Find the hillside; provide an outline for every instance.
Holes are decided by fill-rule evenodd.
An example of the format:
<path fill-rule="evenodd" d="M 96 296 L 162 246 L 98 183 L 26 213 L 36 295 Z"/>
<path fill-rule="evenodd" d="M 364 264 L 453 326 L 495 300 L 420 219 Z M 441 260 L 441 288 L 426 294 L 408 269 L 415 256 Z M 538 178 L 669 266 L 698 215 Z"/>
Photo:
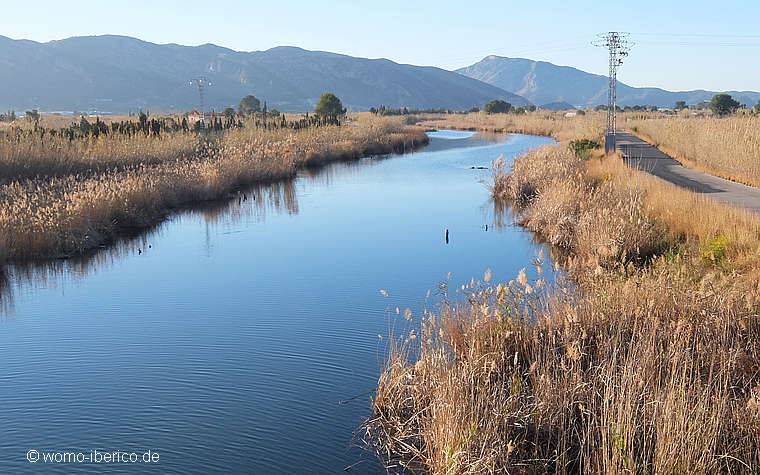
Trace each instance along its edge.
<path fill-rule="evenodd" d="M 272 107 L 288 112 L 311 111 L 322 92 L 331 91 L 341 97 L 345 106 L 352 110 L 365 110 L 372 106 L 466 109 L 475 106 L 481 107 L 491 99 L 502 98 L 515 105 L 525 105 L 529 101 L 494 86 L 443 69 L 400 64 L 384 59 L 366 59 L 325 52 L 309 51 L 293 47 L 279 47 L 264 51 L 240 52 L 209 44 L 193 47 L 172 44 L 160 45 L 122 36 L 77 37 L 44 43 L 0 37 L 0 110 L 39 108 L 46 111 L 64 110 L 124 112 L 141 108 L 184 110 L 198 107 L 198 91 L 189 86 L 189 79 L 201 75 L 213 83 L 206 91 L 206 105 L 217 109 L 237 104 L 242 96 L 252 93 Z"/>
<path fill-rule="evenodd" d="M 555 65 L 551 63 L 526 59 L 489 56 L 479 62 L 457 71 L 465 76 L 480 80 L 522 96 L 536 104 L 543 104 L 563 101 L 576 106 L 593 106 L 607 103 L 608 77 L 589 73 L 575 68 Z M 640 88 L 632 87 L 620 82 L 618 86 L 618 104 L 622 106 L 631 105 L 655 105 L 661 107 L 672 107 L 676 101 L 685 101 L 690 105 L 709 100 L 718 92 L 701 90 L 674 92 L 656 88 Z M 748 91 L 726 91 L 740 102 L 753 106 L 760 98 L 760 93 Z"/>

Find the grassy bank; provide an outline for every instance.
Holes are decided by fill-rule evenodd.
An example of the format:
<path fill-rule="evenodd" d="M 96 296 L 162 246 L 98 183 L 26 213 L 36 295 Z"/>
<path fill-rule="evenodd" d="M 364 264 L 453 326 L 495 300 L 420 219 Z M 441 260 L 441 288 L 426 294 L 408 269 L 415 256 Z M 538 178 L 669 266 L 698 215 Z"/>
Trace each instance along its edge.
<path fill-rule="evenodd" d="M 367 431 L 381 458 L 389 465 L 436 473 L 473 473 L 516 472 L 751 473 L 760 471 L 760 274 L 756 269 L 760 252 L 760 219 L 744 211 L 733 209 L 626 168 L 618 157 L 580 159 L 563 143 L 538 149 L 518 159 L 511 170 L 497 169 L 493 187 L 494 197 L 512 203 L 517 221 L 564 251 L 567 278 L 551 285 L 542 279 L 529 283 L 523 272 L 508 284 L 489 285 L 488 276 L 471 287 L 465 303 L 447 304 L 434 314 L 426 314 L 416 332 L 395 345 L 380 380 Z"/>
<path fill-rule="evenodd" d="M 374 154 L 410 150 L 427 142 L 423 129 L 406 126 L 400 118 L 377 118 L 365 114 L 342 126 L 311 127 L 299 130 L 255 127 L 251 124 L 227 131 L 206 141 L 191 133 L 164 134 L 160 136 L 137 134 L 130 137 L 117 134 L 71 140 L 63 137 L 37 133 L 3 134 L 0 139 L 0 262 L 19 261 L 77 254 L 107 242 L 126 228 L 145 227 L 162 219 L 173 210 L 191 202 L 220 198 L 245 185 L 293 177 L 299 168 Z"/>

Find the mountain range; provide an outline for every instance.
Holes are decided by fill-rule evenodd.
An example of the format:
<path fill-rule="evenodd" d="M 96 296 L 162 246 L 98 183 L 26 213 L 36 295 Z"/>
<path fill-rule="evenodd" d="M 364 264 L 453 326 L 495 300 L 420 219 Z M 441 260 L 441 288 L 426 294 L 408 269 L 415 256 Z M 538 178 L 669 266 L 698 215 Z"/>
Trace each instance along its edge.
<path fill-rule="evenodd" d="M 529 101 L 492 85 L 440 68 L 399 64 L 386 59 L 367 59 L 290 47 L 277 47 L 264 51 L 240 52 L 210 44 L 193 47 L 170 44 L 160 45 L 122 36 L 76 37 L 44 43 L 0 37 L 0 110 L 7 108 L 19 110 L 37 108 L 41 110 L 125 112 L 148 108 L 167 110 L 187 110 L 199 107 L 199 91 L 190 86 L 190 79 L 202 75 L 212 84 L 204 90 L 207 109 L 220 109 L 227 106 L 236 106 L 243 95 L 252 94 L 272 108 L 285 112 L 312 111 L 322 92 L 334 92 L 349 110 L 366 110 L 373 106 L 462 109 L 481 107 L 491 99 L 501 98 L 515 105 L 528 105 Z"/>
<path fill-rule="evenodd" d="M 607 104 L 608 77 L 589 73 L 567 66 L 559 66 L 551 63 L 526 59 L 489 56 L 470 66 L 456 70 L 461 74 L 488 83 L 519 95 L 537 104 L 564 102 L 580 107 Z M 710 100 L 718 92 L 701 90 L 675 92 L 651 87 L 633 87 L 618 81 L 617 92 L 617 102 L 620 106 L 647 105 L 655 105 L 659 107 L 671 107 L 679 100 L 691 105 Z M 760 93 L 751 91 L 726 91 L 740 102 L 752 107 L 760 100 Z"/>
<path fill-rule="evenodd" d="M 526 59 L 489 56 L 471 66 L 455 71 L 397 63 L 386 59 L 370 59 L 284 46 L 263 51 L 241 52 L 210 44 L 192 47 L 173 44 L 156 44 L 125 36 L 104 35 L 72 38 L 44 43 L 0 37 L 0 110 L 89 111 L 120 113 L 142 109 L 173 111 L 199 108 L 199 91 L 189 83 L 192 78 L 204 77 L 211 83 L 204 91 L 206 109 L 220 110 L 225 107 L 236 106 L 243 96 L 253 94 L 272 108 L 285 112 L 303 112 L 312 110 L 323 92 L 335 92 L 349 110 L 359 111 L 384 105 L 391 108 L 444 109 L 461 110 L 484 106 L 491 99 L 503 99 L 515 106 L 535 104 L 544 109 L 558 110 L 607 104 L 608 77 L 588 73 L 575 68 Z M 655 88 L 638 88 L 618 83 L 618 104 L 669 107 L 679 100 L 691 105 L 710 100 L 716 92 L 703 90 L 676 92 Z M 740 102 L 752 107 L 760 98 L 760 93 L 749 91 L 728 91 Z"/>

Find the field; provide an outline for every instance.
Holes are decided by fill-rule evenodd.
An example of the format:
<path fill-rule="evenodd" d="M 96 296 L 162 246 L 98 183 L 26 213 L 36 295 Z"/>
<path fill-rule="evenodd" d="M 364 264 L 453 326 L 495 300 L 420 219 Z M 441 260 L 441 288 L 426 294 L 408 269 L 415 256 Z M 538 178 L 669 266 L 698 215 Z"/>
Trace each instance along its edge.
<path fill-rule="evenodd" d="M 148 226 L 162 219 L 172 210 L 193 202 L 222 198 L 246 185 L 293 177 L 298 169 L 334 160 L 348 160 L 371 154 L 408 150 L 427 142 L 422 129 L 407 126 L 401 118 L 381 118 L 362 113 L 340 126 L 311 126 L 295 130 L 271 124 L 265 127 L 252 119 L 238 127 L 203 138 L 192 132 L 136 133 L 114 133 L 71 138 L 44 128 L 6 128 L 0 132 L 0 245 L 0 262 L 32 260 L 78 254 L 106 243 L 125 229 Z M 55 124 L 62 127 L 70 124 L 61 122 Z"/>
<path fill-rule="evenodd" d="M 746 211 L 730 208 L 625 167 L 619 156 L 575 155 L 564 141 L 523 155 L 509 170 L 497 161 L 492 192 L 497 203 L 509 204 L 517 221 L 552 244 L 563 271 L 530 282 L 522 271 L 512 282 L 492 285 L 488 274 L 465 289 L 465 302 L 447 303 L 434 312 L 426 312 L 413 331 L 395 340 L 373 404 L 374 417 L 366 423 L 367 439 L 387 465 L 441 473 L 621 473 L 755 473 L 760 471 L 760 219 Z M 557 138 L 597 138 L 576 124 L 541 118 L 520 125 L 515 118 L 455 119 L 457 128 L 476 122 L 479 129 L 506 122 L 505 131 L 543 128 Z"/>

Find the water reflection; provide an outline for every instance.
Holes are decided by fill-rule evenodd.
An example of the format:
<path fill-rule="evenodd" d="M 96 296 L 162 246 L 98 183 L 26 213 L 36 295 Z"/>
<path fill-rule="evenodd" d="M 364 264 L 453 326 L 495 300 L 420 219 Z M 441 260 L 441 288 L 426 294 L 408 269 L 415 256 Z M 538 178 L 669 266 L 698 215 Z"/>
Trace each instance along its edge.
<path fill-rule="evenodd" d="M 220 226 L 246 225 L 264 222 L 269 213 L 297 215 L 299 211 L 296 181 L 301 180 L 313 185 L 328 188 L 338 179 L 343 182 L 353 180 L 368 167 L 374 167 L 395 156 L 390 154 L 362 158 L 354 161 L 340 162 L 305 168 L 299 172 L 297 178 L 265 184 L 256 184 L 239 191 L 226 198 L 193 204 L 183 208 L 181 212 L 186 218 L 200 217 L 207 223 L 205 253 L 208 258 L 213 253 L 209 235 Z M 0 315 L 13 315 L 14 289 L 59 288 L 59 280 L 81 280 L 122 260 L 126 257 L 145 252 L 152 247 L 152 243 L 159 240 L 167 223 L 179 218 L 175 217 L 147 228 L 120 235 L 108 245 L 67 259 L 58 259 L 11 265 L 0 270 Z M 442 131 L 428 133 L 434 140 L 423 151 L 430 152 L 479 147 L 499 143 L 508 139 L 509 135 L 486 132 Z M 498 204 L 493 202 L 493 213 L 485 204 L 481 209 L 485 229 L 493 214 L 492 229 L 502 231 L 512 223 L 511 207 L 504 203 Z"/>
<path fill-rule="evenodd" d="M 3 306 L 13 301 L 15 315 L 0 328 L 0 386 L 3 471 L 22 474 L 31 470 L 23 455 L 31 447 L 74 447 L 133 448 L 135 443 L 161 451 L 162 464 L 155 473 L 339 473 L 367 455 L 351 448 L 351 436 L 369 414 L 366 392 L 375 387 L 386 340 L 379 340 L 410 307 L 415 320 L 430 303 L 424 296 L 444 279 L 454 290 L 492 270 L 492 283 L 512 280 L 522 268 L 529 268 L 538 248 L 529 234 L 498 217 L 484 182 L 491 180 L 490 162 L 500 155 L 510 157 L 551 140 L 513 135 L 494 142 L 474 136 L 458 139 L 435 139 L 422 152 L 395 159 L 367 159 L 301 172 L 295 180 L 242 190 L 226 199 L 194 207 L 141 234 L 120 239 L 109 248 L 75 259 L 7 269 Z M 367 473 L 380 468 L 365 462 L 351 472 Z M 66 465 L 44 468 L 55 473 L 66 473 Z M 112 467 L 113 473 L 128 472 L 130 467 Z M 451 242 L 443 241 L 448 228 Z"/>
<path fill-rule="evenodd" d="M 155 242 L 160 241 L 164 229 L 172 220 L 199 217 L 210 227 L 207 232 L 221 225 L 262 223 L 270 213 L 295 215 L 299 212 L 298 201 L 294 179 L 251 186 L 224 199 L 198 203 L 183 208 L 182 214 L 150 227 L 122 234 L 108 245 L 65 259 L 53 259 L 10 265 L 0 268 L 0 317 L 14 315 L 14 294 L 22 289 L 32 291 L 36 289 L 59 288 L 63 281 L 80 281 L 98 272 L 109 268 L 129 256 L 138 255 L 149 252 Z M 210 256 L 211 244 L 207 243 L 207 256 Z"/>
<path fill-rule="evenodd" d="M 13 308 L 12 304 L 13 298 L 13 293 L 9 278 L 4 268 L 0 268 L 0 320 L 8 316 L 12 315 Z"/>
<path fill-rule="evenodd" d="M 519 214 L 519 209 L 507 200 L 501 199 L 491 199 L 490 202 L 493 208 L 493 226 L 496 231 L 504 231 L 510 227 L 520 226 L 522 224 Z M 551 245 L 539 234 L 535 233 L 530 233 L 531 239 L 534 244 L 541 247 L 547 251 L 550 261 L 557 263 L 562 267 L 565 263 L 570 254 L 567 250 Z"/>

